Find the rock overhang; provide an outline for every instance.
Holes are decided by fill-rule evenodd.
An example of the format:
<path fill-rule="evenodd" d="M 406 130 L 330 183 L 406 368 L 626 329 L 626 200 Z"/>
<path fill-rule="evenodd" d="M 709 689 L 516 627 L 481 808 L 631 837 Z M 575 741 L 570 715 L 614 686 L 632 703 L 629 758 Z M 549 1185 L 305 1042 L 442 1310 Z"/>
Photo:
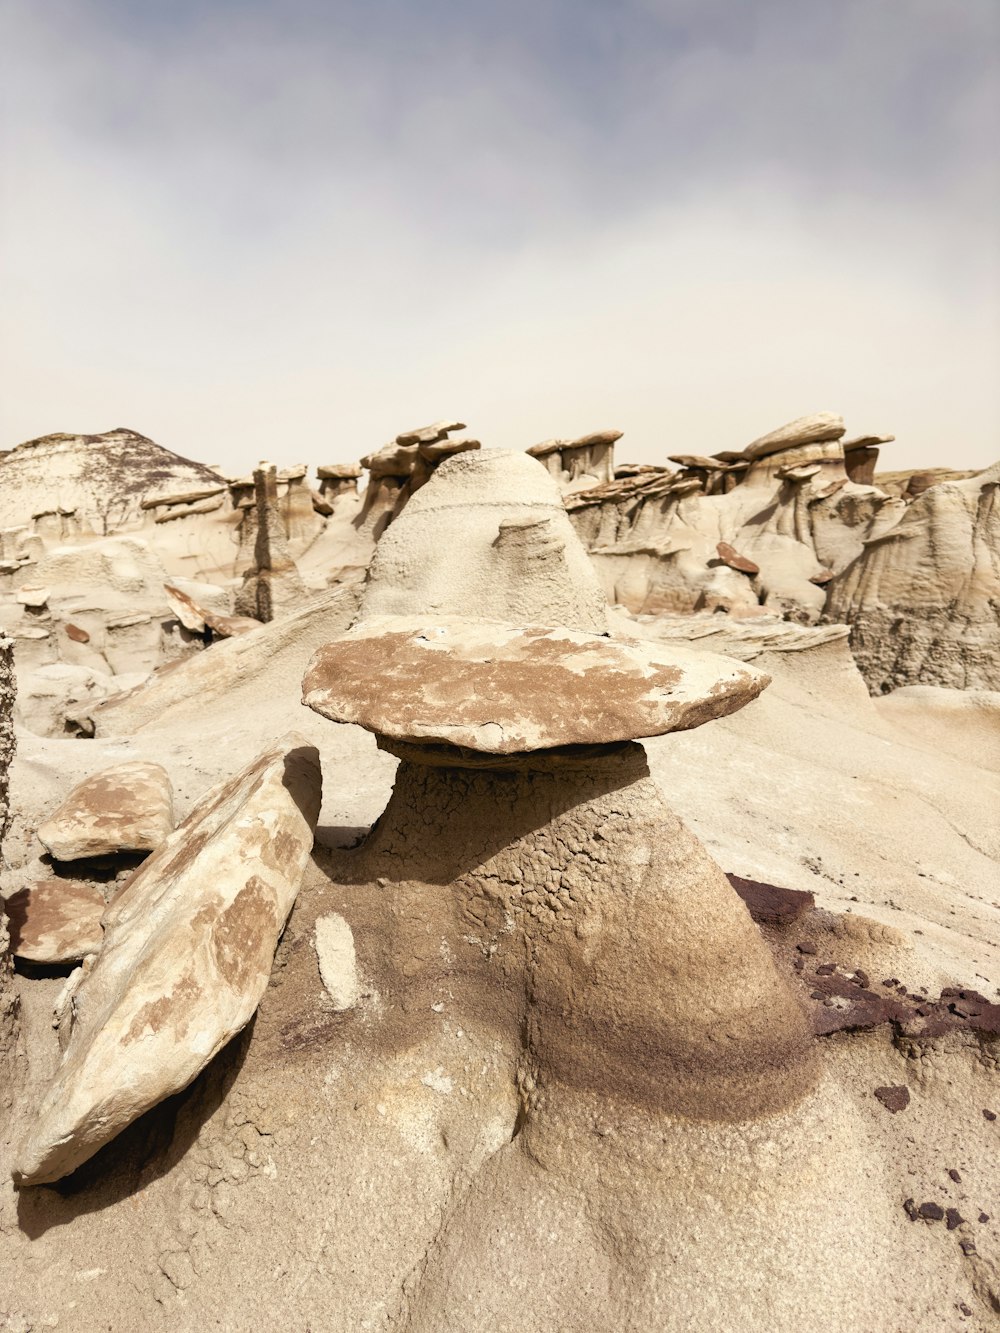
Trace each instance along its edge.
<path fill-rule="evenodd" d="M 542 625 L 525 626 L 465 617 L 373 616 L 316 652 L 303 681 L 303 703 L 331 720 L 364 726 L 387 744 L 453 754 L 456 765 L 475 755 L 510 759 L 542 753 L 567 758 L 676 730 L 685 730 L 730 713 L 756 698 L 771 679 L 764 672 L 736 661 L 708 653 Z"/>

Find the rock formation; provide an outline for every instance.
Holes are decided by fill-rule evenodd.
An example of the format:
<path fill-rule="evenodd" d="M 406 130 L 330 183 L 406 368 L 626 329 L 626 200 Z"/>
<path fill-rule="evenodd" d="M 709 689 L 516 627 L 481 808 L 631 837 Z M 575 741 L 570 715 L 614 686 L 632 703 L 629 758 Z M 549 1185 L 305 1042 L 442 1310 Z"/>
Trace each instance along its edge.
<path fill-rule="evenodd" d="M 105 897 L 99 888 L 93 885 L 53 877 L 30 886 L 10 896 L 7 901 L 11 951 L 14 956 L 31 962 L 52 965 L 76 962 L 100 950 L 103 940 L 101 921 L 106 905 Z"/>
<path fill-rule="evenodd" d="M 38 829 L 38 838 L 55 859 L 64 862 L 125 852 L 147 852 L 157 850 L 173 830 L 173 796 L 169 777 L 161 765 L 139 761 L 130 761 L 94 773 L 73 789 L 63 803 Z"/>
<path fill-rule="evenodd" d="M 273 464 L 263 463 L 253 473 L 256 522 L 254 532 L 254 561 L 244 575 L 244 581 L 234 603 L 237 615 L 254 618 L 263 623 L 271 622 L 277 615 L 294 610 L 304 600 L 305 590 L 288 547 L 286 524 L 278 508 L 277 470 Z"/>
<path fill-rule="evenodd" d="M 962 689 L 1000 690 L 1000 502 L 998 498 L 1000 465 L 964 480 L 938 483 L 920 494 L 892 527 L 868 539 L 858 556 L 829 585 L 827 616 L 851 624 L 851 649 L 870 688 L 877 693 L 916 683 Z"/>
<path fill-rule="evenodd" d="M 902 509 L 874 486 L 849 479 L 841 438 L 845 429 L 842 418 L 831 412 L 795 420 L 749 444 L 743 451 L 726 451 L 712 458 L 691 454 L 673 454 L 681 470 L 628 469 L 611 482 L 567 494 L 566 504 L 574 524 L 600 574 L 609 599 L 636 615 L 722 610 L 743 618 L 773 611 L 803 623 L 815 623 L 825 611 L 825 585 L 860 553 L 864 539 L 898 519 Z M 851 443 L 851 457 L 866 450 L 864 470 L 856 460 L 851 465 L 859 476 L 873 469 L 877 450 L 872 441 L 892 438 L 870 436 Z"/>
<path fill-rule="evenodd" d="M 438 463 L 454 454 L 478 450 L 481 442 L 471 439 L 449 439 L 453 432 L 466 429 L 463 422 L 444 420 L 432 425 L 400 433 L 393 442 L 361 459 L 361 466 L 369 471 L 369 481 L 365 492 L 363 507 L 357 521 L 359 527 L 377 540 L 390 522 L 399 515 L 408 500 L 430 477 Z"/>
<path fill-rule="evenodd" d="M 3 847 L 10 820 L 10 768 L 14 758 L 15 742 L 13 715 L 15 690 L 13 643 L 0 631 L 0 869 L 4 863 Z M 6 1111 L 11 1104 L 12 1069 L 18 1010 L 17 998 L 12 983 L 12 966 L 9 948 L 9 931 L 5 906 L 0 902 L 0 1111 Z"/>
<path fill-rule="evenodd" d="M 623 436 L 621 431 L 606 430 L 587 434 L 572 440 L 552 439 L 531 447 L 525 452 L 541 461 L 549 472 L 565 491 L 585 489 L 614 480 L 614 443 Z"/>
<path fill-rule="evenodd" d="M 72 997 L 72 1025 L 61 1065 L 15 1158 L 14 1176 L 22 1186 L 56 1180 L 69 1173 L 145 1111 L 189 1083 L 253 1015 L 269 977 L 274 950 L 292 906 L 311 848 L 321 798 L 317 753 L 291 735 L 248 768 L 206 796 L 191 815 L 129 881 L 104 914 L 105 940 L 91 968 L 82 974 Z"/>

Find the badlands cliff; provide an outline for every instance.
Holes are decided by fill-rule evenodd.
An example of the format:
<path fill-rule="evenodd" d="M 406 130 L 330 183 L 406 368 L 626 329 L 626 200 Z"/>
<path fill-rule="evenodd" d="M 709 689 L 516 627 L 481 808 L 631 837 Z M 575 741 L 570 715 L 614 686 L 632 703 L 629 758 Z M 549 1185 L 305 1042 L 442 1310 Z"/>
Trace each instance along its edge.
<path fill-rule="evenodd" d="M 619 432 L 606 430 L 513 452 L 482 448 L 456 420 L 407 431 L 361 460 L 221 477 L 130 433 L 45 437 L 0 456 L 0 1175 L 0 1328 L 454 1331 L 871 1330 L 993 1328 L 1000 1313 L 1000 901 L 1000 537 L 996 472 L 879 484 L 880 434 L 848 437 L 840 416 L 820 412 L 721 455 L 675 454 L 673 468 L 616 466 Z"/>

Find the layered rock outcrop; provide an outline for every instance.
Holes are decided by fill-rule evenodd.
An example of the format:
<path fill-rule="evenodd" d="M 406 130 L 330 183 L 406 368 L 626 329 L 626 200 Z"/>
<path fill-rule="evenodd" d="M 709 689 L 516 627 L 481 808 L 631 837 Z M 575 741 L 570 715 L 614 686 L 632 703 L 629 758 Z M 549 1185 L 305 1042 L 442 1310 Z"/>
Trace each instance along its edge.
<path fill-rule="evenodd" d="M 941 482 L 920 493 L 893 526 L 867 540 L 861 553 L 830 583 L 827 616 L 851 624 L 851 648 L 870 689 L 880 693 L 911 684 L 939 685 L 957 689 L 1000 690 L 1000 469 L 1000 464 L 964 480 Z"/>

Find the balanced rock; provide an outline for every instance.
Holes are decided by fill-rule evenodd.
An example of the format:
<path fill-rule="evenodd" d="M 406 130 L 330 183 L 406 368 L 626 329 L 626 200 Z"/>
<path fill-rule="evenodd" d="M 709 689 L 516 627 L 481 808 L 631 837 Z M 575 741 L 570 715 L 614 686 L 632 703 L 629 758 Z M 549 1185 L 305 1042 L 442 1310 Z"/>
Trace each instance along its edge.
<path fill-rule="evenodd" d="M 172 788 L 166 771 L 158 764 L 136 760 L 105 769 L 87 778 L 73 789 L 63 803 L 38 830 L 38 838 L 56 860 L 67 861 L 122 852 L 142 852 L 156 850 L 173 830 Z"/>
<path fill-rule="evenodd" d="M 609 638 L 563 628 L 513 625 L 465 618 L 385 617 L 363 622 L 316 653 L 303 683 L 304 703 L 335 721 L 357 723 L 389 739 L 416 744 L 444 744 L 495 755 L 508 755 L 571 745 L 605 745 L 692 727 L 733 712 L 756 697 L 771 679 L 752 667 L 710 654 Z"/>
<path fill-rule="evenodd" d="M 106 906 L 104 896 L 97 886 L 54 877 L 14 893 L 7 899 L 6 908 L 9 920 L 11 951 L 16 957 L 40 964 L 59 964 L 77 961 L 101 948 L 103 937 L 101 921 Z"/>
<path fill-rule="evenodd" d="M 274 950 L 294 901 L 311 849 L 320 804 L 321 782 L 317 751 L 292 733 L 232 779 L 211 790 L 154 856 L 138 871 L 104 915 L 105 945 L 73 997 L 76 1017 L 62 1063 L 15 1157 L 14 1178 L 21 1185 L 53 1182 L 72 1171 L 150 1107 L 187 1086 L 254 1013 L 268 982 Z"/>
<path fill-rule="evenodd" d="M 751 575 L 759 574 L 760 570 L 756 563 L 741 555 L 727 542 L 719 542 L 716 547 L 719 559 L 727 566 L 737 571 Z"/>
<path fill-rule="evenodd" d="M 842 415 L 830 412 L 823 412 L 798 418 L 752 442 L 743 452 L 746 458 L 756 459 L 802 445 L 840 440 L 846 428 Z"/>

